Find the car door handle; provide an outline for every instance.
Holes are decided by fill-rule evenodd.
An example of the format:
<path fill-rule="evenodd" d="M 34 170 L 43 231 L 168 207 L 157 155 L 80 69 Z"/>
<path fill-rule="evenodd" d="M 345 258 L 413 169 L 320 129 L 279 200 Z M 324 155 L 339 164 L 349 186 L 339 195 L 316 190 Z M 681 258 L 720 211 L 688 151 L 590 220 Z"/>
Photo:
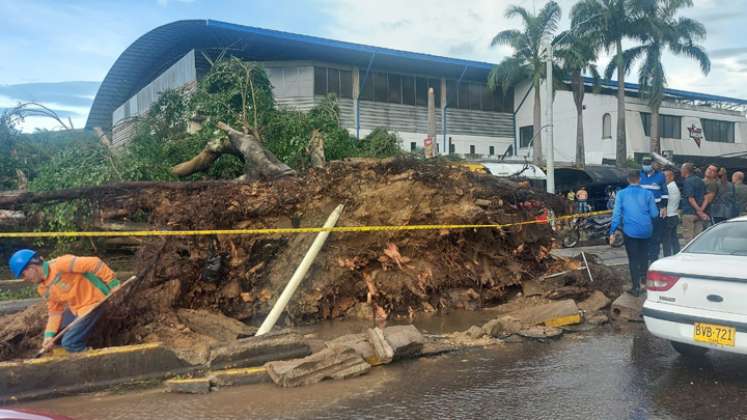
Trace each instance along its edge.
<path fill-rule="evenodd" d="M 712 302 L 719 303 L 723 301 L 723 299 L 721 296 L 713 294 L 707 296 L 707 300 L 708 300 Z"/>

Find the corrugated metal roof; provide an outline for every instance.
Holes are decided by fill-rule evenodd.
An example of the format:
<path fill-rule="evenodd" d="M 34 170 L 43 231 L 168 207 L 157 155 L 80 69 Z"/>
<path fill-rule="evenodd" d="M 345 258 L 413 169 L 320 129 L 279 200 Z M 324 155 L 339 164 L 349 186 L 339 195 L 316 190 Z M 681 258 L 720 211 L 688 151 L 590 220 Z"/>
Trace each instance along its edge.
<path fill-rule="evenodd" d="M 119 56 L 104 79 L 94 100 L 86 125 L 88 129 L 98 126 L 106 130 L 111 130 L 112 113 L 116 108 L 192 49 L 230 48 L 240 50 L 245 58 L 259 60 L 312 60 L 333 62 L 367 67 L 371 57 L 375 56 L 374 67 L 378 69 L 458 79 L 463 73 L 466 80 L 485 80 L 493 64 L 378 47 L 210 20 L 181 20 L 161 26 L 141 36 Z M 667 89 L 667 95 L 688 99 L 723 102 L 738 104 L 747 104 L 745 100 Z M 638 85 L 626 83 L 626 89 L 637 91 Z M 608 87 L 616 87 L 617 81 L 605 82 Z"/>
<path fill-rule="evenodd" d="M 740 105 L 747 105 L 747 100 L 722 96 L 687 91 L 675 89 L 665 88 L 665 95 L 675 99 L 680 99 L 701 101 L 715 103 L 722 103 Z M 617 89 L 618 82 L 615 80 L 600 80 L 601 87 L 611 89 Z M 633 83 L 624 83 L 624 87 L 626 91 L 636 92 L 640 92 L 640 85 Z M 593 79 L 589 77 L 585 77 L 585 83 L 589 85 L 593 84 Z"/>

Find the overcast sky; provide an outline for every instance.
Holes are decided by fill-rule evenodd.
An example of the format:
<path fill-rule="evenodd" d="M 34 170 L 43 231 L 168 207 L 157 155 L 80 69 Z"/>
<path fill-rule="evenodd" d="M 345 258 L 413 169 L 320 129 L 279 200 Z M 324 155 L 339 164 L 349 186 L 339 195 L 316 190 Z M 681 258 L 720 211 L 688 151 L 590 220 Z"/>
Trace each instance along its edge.
<path fill-rule="evenodd" d="M 77 126 L 83 125 L 96 84 L 76 84 L 78 93 L 67 90 L 61 96 L 57 85 L 39 85 L 40 82 L 101 81 L 119 54 L 138 37 L 157 26 L 181 19 L 213 19 L 399 49 L 493 62 L 509 54 L 511 50 L 490 48 L 489 43 L 494 34 L 505 29 L 519 27 L 518 19 L 507 20 L 504 16 L 506 6 L 519 3 L 531 10 L 540 8 L 545 2 L 540 0 L 379 0 L 375 1 L 339 0 L 137 0 L 119 1 L 86 0 L 0 0 L 0 108 L 31 99 L 43 102 L 71 115 Z M 704 43 L 713 61 L 712 72 L 707 76 L 702 75 L 697 66 L 687 60 L 668 56 L 665 61 L 670 87 L 743 98 L 747 98 L 747 5 L 745 0 L 695 0 L 695 6 L 684 13 L 705 23 L 709 37 Z M 562 27 L 568 26 L 568 15 L 575 0 L 559 0 L 563 13 Z M 30 83 L 24 87 L 2 86 Z M 30 126 L 45 126 L 35 120 Z M 600 61 L 606 66 L 606 57 Z"/>

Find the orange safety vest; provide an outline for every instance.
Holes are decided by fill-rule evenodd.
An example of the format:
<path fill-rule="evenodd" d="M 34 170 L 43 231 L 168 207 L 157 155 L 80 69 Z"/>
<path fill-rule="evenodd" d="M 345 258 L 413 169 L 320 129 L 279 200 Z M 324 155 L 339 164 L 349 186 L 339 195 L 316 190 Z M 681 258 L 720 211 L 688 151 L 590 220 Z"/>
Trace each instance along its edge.
<path fill-rule="evenodd" d="M 82 316 L 91 311 L 95 305 L 101 301 L 110 293 L 111 289 L 118 287 L 120 283 L 115 274 L 99 257 L 78 257 L 71 255 L 66 255 L 42 264 L 45 280 L 39 285 L 37 292 L 46 300 L 48 309 L 48 321 L 44 334 L 44 338 L 50 338 L 55 336 L 61 325 L 63 313 L 66 306 L 76 316 Z"/>

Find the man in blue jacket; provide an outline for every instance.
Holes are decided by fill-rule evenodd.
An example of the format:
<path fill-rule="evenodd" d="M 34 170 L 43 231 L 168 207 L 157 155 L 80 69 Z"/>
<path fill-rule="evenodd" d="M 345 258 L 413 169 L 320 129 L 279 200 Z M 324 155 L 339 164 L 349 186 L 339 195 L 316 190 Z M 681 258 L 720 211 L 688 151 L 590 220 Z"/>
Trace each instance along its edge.
<path fill-rule="evenodd" d="M 659 214 L 653 221 L 653 230 L 649 244 L 648 258 L 650 262 L 656 261 L 659 257 L 666 225 L 668 198 L 668 191 L 666 178 L 663 172 L 659 170 L 658 165 L 653 162 L 652 158 L 647 156 L 642 159 L 642 169 L 640 173 L 640 186 L 652 192 L 655 200 L 656 205 L 659 210 Z"/>
<path fill-rule="evenodd" d="M 653 220 L 659 217 L 660 213 L 655 201 L 654 194 L 640 185 L 641 180 L 639 171 L 634 170 L 629 173 L 628 178 L 629 186 L 618 193 L 616 198 L 610 232 L 610 245 L 613 241 L 615 233 L 619 227 L 622 227 L 629 264 L 632 286 L 630 293 L 636 297 L 640 295 L 640 285 L 645 279 L 649 263 L 649 244 L 653 231 Z"/>

